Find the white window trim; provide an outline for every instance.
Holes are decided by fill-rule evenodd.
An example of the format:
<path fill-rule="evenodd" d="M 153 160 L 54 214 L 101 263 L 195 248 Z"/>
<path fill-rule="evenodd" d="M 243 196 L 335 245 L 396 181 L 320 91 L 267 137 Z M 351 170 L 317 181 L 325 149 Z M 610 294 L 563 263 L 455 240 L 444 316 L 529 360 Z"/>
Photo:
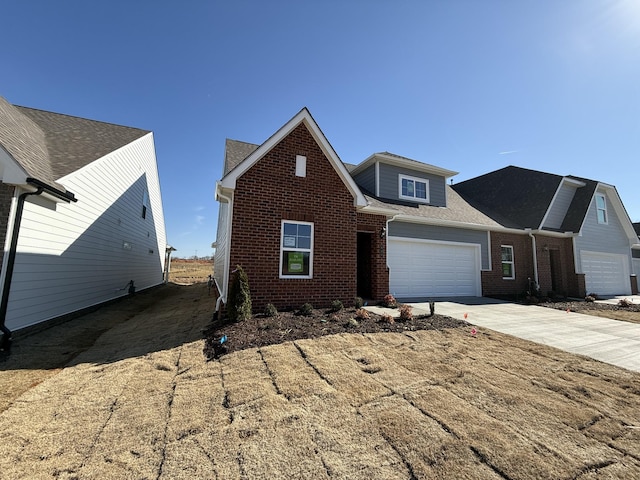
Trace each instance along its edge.
<path fill-rule="evenodd" d="M 512 275 L 510 276 L 504 276 L 503 274 L 503 280 L 515 280 L 515 260 L 514 249 L 512 245 L 501 245 L 501 269 L 502 273 L 504 271 L 502 267 L 504 263 L 512 264 L 511 265 L 511 271 Z M 502 248 L 507 248 L 511 250 L 511 256 L 512 260 L 510 261 L 506 261 L 502 260 Z"/>
<path fill-rule="evenodd" d="M 596 219 L 598 223 L 599 224 L 604 225 L 608 225 L 608 211 L 607 206 L 606 195 L 600 193 L 596 193 L 595 197 Z M 604 210 L 604 222 L 601 222 L 598 213 L 600 210 Z M 602 198 L 604 204 L 604 208 L 600 209 L 598 206 L 598 198 Z"/>
<path fill-rule="evenodd" d="M 309 279 L 313 278 L 313 269 L 314 235 L 314 224 L 311 222 L 292 220 L 282 220 L 281 224 L 280 255 L 278 267 L 279 273 L 279 278 L 284 279 Z M 307 225 L 311 225 L 311 233 L 310 248 L 307 249 L 287 247 L 285 250 L 284 243 L 284 223 L 291 223 Z M 284 250 L 291 251 L 309 252 L 309 275 L 284 275 L 282 272 L 282 266 Z"/>
<path fill-rule="evenodd" d="M 424 203 L 429 203 L 430 194 L 429 187 L 429 180 L 424 178 L 415 177 L 402 174 L 399 174 L 398 179 L 398 196 L 400 199 L 407 200 L 415 202 Z M 406 196 L 402 194 L 402 180 L 410 180 L 414 182 L 418 182 L 425 183 L 426 187 L 426 198 L 424 199 L 413 196 Z M 414 186 L 414 194 L 415 192 L 415 184 Z"/>

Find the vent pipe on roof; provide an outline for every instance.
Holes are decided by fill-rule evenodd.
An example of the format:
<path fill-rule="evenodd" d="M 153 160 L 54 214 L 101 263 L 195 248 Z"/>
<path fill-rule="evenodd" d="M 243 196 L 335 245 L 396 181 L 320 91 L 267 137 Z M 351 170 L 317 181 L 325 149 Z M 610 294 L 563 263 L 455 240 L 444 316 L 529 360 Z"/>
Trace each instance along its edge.
<path fill-rule="evenodd" d="M 9 253 L 3 286 L 0 308 L 0 329 L 3 334 L 0 344 L 0 350 L 7 352 L 10 351 L 12 332 L 5 326 L 8 301 L 14 267 L 20 227 L 24 205 L 26 198 L 31 195 L 36 196 L 42 194 L 45 190 L 43 186 L 39 186 L 35 192 L 27 192 L 23 193 L 19 196 L 16 210 Z"/>

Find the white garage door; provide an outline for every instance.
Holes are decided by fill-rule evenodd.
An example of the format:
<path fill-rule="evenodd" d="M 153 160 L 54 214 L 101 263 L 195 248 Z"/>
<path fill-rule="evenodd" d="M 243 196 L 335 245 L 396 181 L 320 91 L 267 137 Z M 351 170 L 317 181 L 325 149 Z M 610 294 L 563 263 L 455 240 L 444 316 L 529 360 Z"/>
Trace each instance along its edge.
<path fill-rule="evenodd" d="M 400 299 L 457 296 L 481 296 L 480 275 L 480 245 L 449 243 L 441 243 L 390 237 L 388 247 L 388 262 L 390 273 L 390 292 Z"/>
<path fill-rule="evenodd" d="M 620 295 L 631 294 L 630 278 L 628 260 L 628 256 L 617 254 L 612 254 L 597 252 L 581 251 L 581 257 L 582 271 L 585 275 L 585 281 L 587 293 L 595 293 L 599 295 Z"/>

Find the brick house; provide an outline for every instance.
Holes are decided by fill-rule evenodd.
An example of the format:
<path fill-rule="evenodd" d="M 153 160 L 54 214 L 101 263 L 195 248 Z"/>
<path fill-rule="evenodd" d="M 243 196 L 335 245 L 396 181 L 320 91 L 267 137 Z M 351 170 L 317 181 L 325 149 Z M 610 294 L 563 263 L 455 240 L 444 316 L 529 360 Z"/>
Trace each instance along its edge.
<path fill-rule="evenodd" d="M 632 291 L 631 246 L 639 243 L 626 213 L 614 187 L 593 181 L 510 167 L 452 186 L 447 181 L 458 173 L 387 152 L 375 153 L 357 165 L 342 163 L 306 107 L 261 145 L 231 140 L 226 141 L 223 177 L 216 183 L 216 198 L 220 203 L 215 259 L 215 281 L 220 293 L 217 311 L 226 300 L 229 281 L 237 264 L 246 270 L 256 311 L 272 302 L 277 308 L 298 307 L 306 301 L 320 308 L 337 299 L 352 305 L 355 295 L 378 302 L 389 292 L 404 300 L 457 296 L 518 295 L 539 286 L 544 294 L 551 291 L 569 295 L 584 295 L 585 290 L 592 287 L 607 293 Z M 531 186 L 528 200 L 520 197 Z M 616 238 L 615 245 L 602 240 Z M 612 273 L 626 265 L 622 272 Z"/>

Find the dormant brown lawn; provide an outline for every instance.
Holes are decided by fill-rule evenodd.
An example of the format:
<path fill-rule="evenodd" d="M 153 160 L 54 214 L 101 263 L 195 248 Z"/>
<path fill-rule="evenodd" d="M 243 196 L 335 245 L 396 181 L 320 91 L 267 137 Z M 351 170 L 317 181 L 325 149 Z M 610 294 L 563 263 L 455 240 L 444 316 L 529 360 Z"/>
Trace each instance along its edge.
<path fill-rule="evenodd" d="M 190 286 L 169 285 L 156 291 L 154 301 L 131 319 L 114 325 L 68 365 L 8 402 L 8 407 L 0 416 L 0 471 L 5 478 L 347 478 L 351 479 L 472 478 L 640 478 L 640 374 L 482 329 L 475 336 L 466 328 L 398 333 L 342 334 L 240 351 L 210 362 L 204 361 L 201 331 L 210 321 L 213 301 L 203 283 Z M 8 360 L 3 375 L 11 373 Z"/>

